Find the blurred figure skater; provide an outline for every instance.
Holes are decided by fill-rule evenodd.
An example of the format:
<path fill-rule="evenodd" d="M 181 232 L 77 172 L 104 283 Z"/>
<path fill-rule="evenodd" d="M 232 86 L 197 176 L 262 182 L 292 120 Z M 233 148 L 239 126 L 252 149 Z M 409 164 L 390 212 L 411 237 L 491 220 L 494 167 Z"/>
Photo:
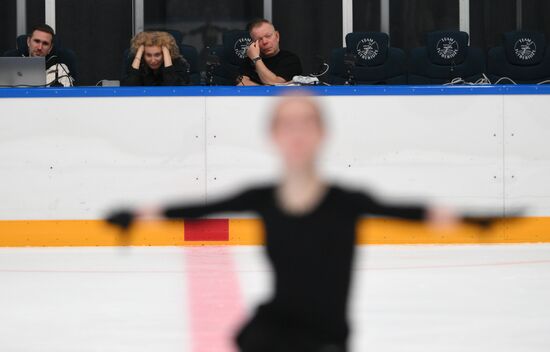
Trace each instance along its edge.
<path fill-rule="evenodd" d="M 134 217 L 145 219 L 160 217 L 175 219 L 197 218 L 213 213 L 251 211 L 256 213 L 263 219 L 266 235 L 266 251 L 274 273 L 275 285 L 272 297 L 258 308 L 256 312 L 237 335 L 236 342 L 242 352 L 347 352 L 348 327 L 347 310 L 356 232 L 356 223 L 361 216 L 370 215 L 386 216 L 420 221 L 425 220 L 436 226 L 452 226 L 455 221 L 454 215 L 443 209 L 429 209 L 422 206 L 408 206 L 383 204 L 367 193 L 349 190 L 326 182 L 317 170 L 317 161 L 326 133 L 322 112 L 314 97 L 302 95 L 284 96 L 276 107 L 272 118 L 270 130 L 271 137 L 283 161 L 284 174 L 277 184 L 250 189 L 229 199 L 204 206 L 178 205 L 160 209 L 146 209 L 135 212 L 120 212 L 109 218 L 112 223 L 129 226 Z"/>

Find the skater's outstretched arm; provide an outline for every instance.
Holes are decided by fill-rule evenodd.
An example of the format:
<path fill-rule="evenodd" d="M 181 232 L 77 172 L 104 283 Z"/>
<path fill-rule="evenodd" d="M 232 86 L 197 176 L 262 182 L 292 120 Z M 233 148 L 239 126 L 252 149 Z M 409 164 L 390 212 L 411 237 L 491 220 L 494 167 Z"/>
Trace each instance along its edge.
<path fill-rule="evenodd" d="M 382 216 L 412 220 L 423 220 L 427 218 L 429 211 L 427 207 L 419 204 L 401 205 L 403 204 L 391 204 L 382 202 L 367 194 L 363 193 L 353 193 L 353 205 L 356 206 L 360 213 L 367 215 L 373 215 Z"/>
<path fill-rule="evenodd" d="M 433 207 L 417 204 L 404 205 L 394 204 L 387 204 L 376 199 L 366 194 L 360 193 L 354 194 L 354 205 L 358 207 L 360 213 L 367 215 L 373 215 L 384 216 L 409 220 L 425 221 L 437 229 L 444 229 L 452 227 L 462 223 L 478 226 L 484 229 L 489 228 L 497 222 L 507 218 L 516 218 L 522 216 L 525 211 L 523 208 L 509 210 L 506 215 L 501 215 L 496 211 L 489 212 L 482 215 L 476 215 L 458 214 L 449 208 L 443 207 Z"/>
<path fill-rule="evenodd" d="M 367 194 L 363 193 L 354 193 L 353 198 L 354 206 L 356 206 L 360 213 L 366 215 L 375 215 L 402 219 L 407 220 L 422 221 L 426 221 L 435 228 L 447 228 L 455 226 L 459 222 L 460 218 L 449 208 L 441 207 L 431 207 L 419 204 L 393 204 L 382 202 Z"/>
<path fill-rule="evenodd" d="M 212 214 L 226 212 L 237 212 L 254 211 L 257 200 L 254 191 L 246 191 L 235 196 L 205 205 L 197 204 L 176 204 L 168 206 L 160 210 L 160 214 L 156 214 L 169 219 L 193 219 L 198 218 Z"/>
<path fill-rule="evenodd" d="M 212 214 L 226 212 L 235 212 L 254 211 L 258 202 L 257 193 L 253 190 L 249 190 L 241 193 L 235 196 L 207 204 L 176 204 L 164 207 L 147 207 L 139 209 L 120 209 L 112 213 L 107 217 L 106 221 L 116 226 L 127 228 L 137 219 L 147 220 L 160 218 L 179 219 L 194 219 L 203 217 Z"/>

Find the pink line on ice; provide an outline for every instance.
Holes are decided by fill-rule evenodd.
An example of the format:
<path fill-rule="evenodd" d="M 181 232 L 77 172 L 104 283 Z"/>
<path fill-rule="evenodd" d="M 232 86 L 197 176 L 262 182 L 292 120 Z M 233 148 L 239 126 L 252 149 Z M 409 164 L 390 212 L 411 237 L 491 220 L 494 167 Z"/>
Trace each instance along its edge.
<path fill-rule="evenodd" d="M 234 342 L 234 335 L 242 322 L 244 314 L 244 309 L 238 276 L 230 247 L 187 247 L 185 251 L 185 260 L 187 276 L 188 298 L 192 352 L 237 352 Z"/>

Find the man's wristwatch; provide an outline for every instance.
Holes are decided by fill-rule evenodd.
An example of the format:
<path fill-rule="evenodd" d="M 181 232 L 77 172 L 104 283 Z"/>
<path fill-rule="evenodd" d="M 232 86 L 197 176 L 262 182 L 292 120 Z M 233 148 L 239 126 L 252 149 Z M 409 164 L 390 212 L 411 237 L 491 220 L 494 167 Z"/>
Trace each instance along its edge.
<path fill-rule="evenodd" d="M 257 62 L 262 60 L 263 59 L 259 56 L 257 57 L 256 57 L 252 59 L 252 63 L 255 65 Z"/>

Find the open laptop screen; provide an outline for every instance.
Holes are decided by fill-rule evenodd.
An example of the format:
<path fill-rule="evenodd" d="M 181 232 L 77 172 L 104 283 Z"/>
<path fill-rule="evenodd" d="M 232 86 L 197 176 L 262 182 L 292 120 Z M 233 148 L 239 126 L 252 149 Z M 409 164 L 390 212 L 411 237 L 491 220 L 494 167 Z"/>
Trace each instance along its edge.
<path fill-rule="evenodd" d="M 5 87 L 15 87 L 20 86 L 24 87 L 35 86 L 45 86 L 46 82 L 45 59 L 44 57 L 0 57 L 0 86 Z"/>

